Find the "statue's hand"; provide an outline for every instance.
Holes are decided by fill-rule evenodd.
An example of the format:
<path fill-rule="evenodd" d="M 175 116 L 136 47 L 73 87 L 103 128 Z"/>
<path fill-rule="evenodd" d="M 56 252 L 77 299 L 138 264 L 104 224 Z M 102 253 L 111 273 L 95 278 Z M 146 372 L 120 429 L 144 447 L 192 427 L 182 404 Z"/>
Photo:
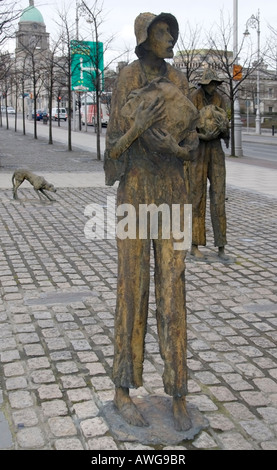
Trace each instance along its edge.
<path fill-rule="evenodd" d="M 155 123 L 165 118 L 165 114 L 164 101 L 157 97 L 155 101 L 148 106 L 149 107 L 144 108 L 145 103 L 142 101 L 139 106 L 136 113 L 135 118 L 134 125 L 138 133 L 141 134 L 148 129 Z"/>
<path fill-rule="evenodd" d="M 199 137 L 200 140 L 206 141 L 210 141 L 218 138 L 220 134 L 220 129 L 213 129 L 212 131 L 208 131 L 204 133 L 199 133 L 198 137 Z"/>
<path fill-rule="evenodd" d="M 177 142 L 172 135 L 162 129 L 149 129 L 143 134 L 143 138 L 151 150 L 158 153 L 177 157 L 184 161 L 189 161 L 194 160 L 195 156 L 195 150 L 198 144 L 198 138 L 196 146 L 195 142 L 191 145 L 180 146 Z"/>
<path fill-rule="evenodd" d="M 227 149 L 229 148 L 229 139 L 230 141 L 229 137 L 225 138 L 224 137 L 224 141 Z"/>
<path fill-rule="evenodd" d="M 154 128 L 146 130 L 143 135 L 143 139 L 147 144 L 150 149 L 154 152 L 160 153 L 164 153 L 168 155 L 175 155 L 178 150 L 179 146 L 175 139 L 168 132 L 161 129 Z"/>
<path fill-rule="evenodd" d="M 138 107 L 135 116 L 134 123 L 124 135 L 120 138 L 109 152 L 109 157 L 115 160 L 119 158 L 133 143 L 136 139 L 140 137 L 142 133 L 151 127 L 152 125 L 165 117 L 165 113 L 164 102 L 158 98 L 147 107 L 144 107 L 146 103 L 142 102 Z"/>

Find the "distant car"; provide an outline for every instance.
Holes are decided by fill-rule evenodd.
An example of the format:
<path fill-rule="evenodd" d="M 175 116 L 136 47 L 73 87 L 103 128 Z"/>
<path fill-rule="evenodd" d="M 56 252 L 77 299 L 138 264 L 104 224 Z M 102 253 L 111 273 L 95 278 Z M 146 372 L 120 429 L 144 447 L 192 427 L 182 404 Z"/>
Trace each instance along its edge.
<path fill-rule="evenodd" d="M 6 107 L 5 106 L 1 106 L 1 113 L 5 113 L 6 111 Z"/>
<path fill-rule="evenodd" d="M 58 119 L 66 121 L 67 119 L 67 113 L 65 108 L 52 108 L 52 120 L 53 120 L 57 121 Z"/>
<path fill-rule="evenodd" d="M 15 114 L 15 109 L 12 107 L 7 107 L 7 113 L 10 114 Z"/>
<path fill-rule="evenodd" d="M 37 111 L 36 109 L 36 120 L 38 121 L 42 120 L 44 116 L 50 117 L 49 116 L 46 110 L 42 110 L 38 109 Z M 34 110 L 32 113 L 32 119 L 34 119 Z"/>

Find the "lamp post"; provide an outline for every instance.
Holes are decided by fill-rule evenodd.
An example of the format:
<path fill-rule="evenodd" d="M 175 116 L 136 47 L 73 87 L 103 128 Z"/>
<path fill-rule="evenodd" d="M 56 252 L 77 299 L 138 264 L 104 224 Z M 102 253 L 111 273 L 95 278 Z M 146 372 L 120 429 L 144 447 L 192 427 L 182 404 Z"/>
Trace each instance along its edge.
<path fill-rule="evenodd" d="M 78 100 L 78 104 L 79 124 L 79 131 L 83 130 L 82 129 L 81 120 L 81 116 L 80 101 L 81 103 L 80 96 L 80 91 L 78 91 L 74 89 L 73 92 L 73 116 L 74 130 L 75 132 L 77 128 L 76 117 L 76 100 L 77 102 Z M 82 8 L 83 8 L 81 3 L 79 3 L 79 0 L 76 0 L 76 16 L 75 20 L 76 28 L 76 41 L 79 41 L 79 22 L 80 16 L 79 11 L 80 9 L 82 13 Z M 76 94 L 77 95 L 77 101 L 76 99 Z"/>
<path fill-rule="evenodd" d="M 242 143 L 242 123 L 240 113 L 240 106 L 238 97 L 237 92 L 234 98 L 234 137 L 235 147 L 234 151 L 236 156 L 239 157 L 243 156 Z M 234 65 L 238 63 L 238 0 L 233 0 L 233 47 Z"/>
<path fill-rule="evenodd" d="M 76 16 L 75 20 L 76 28 L 76 39 L 78 42 L 79 38 L 79 8 L 82 6 L 80 5 L 78 0 L 76 0 Z"/>
<path fill-rule="evenodd" d="M 255 121 L 256 125 L 256 134 L 261 134 L 261 126 L 260 103 L 260 69 L 259 71 L 260 63 L 260 11 L 258 10 L 257 16 L 253 15 L 247 20 L 246 26 L 246 30 L 244 34 L 246 37 L 250 34 L 248 29 L 249 27 L 257 29 L 258 50 L 257 51 L 257 102 L 256 117 Z"/>

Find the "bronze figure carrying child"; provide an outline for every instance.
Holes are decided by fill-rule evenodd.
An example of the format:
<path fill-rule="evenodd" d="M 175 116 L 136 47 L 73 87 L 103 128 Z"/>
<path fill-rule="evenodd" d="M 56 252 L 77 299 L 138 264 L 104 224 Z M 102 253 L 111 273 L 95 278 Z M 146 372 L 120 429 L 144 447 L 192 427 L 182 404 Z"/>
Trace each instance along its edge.
<path fill-rule="evenodd" d="M 189 203 L 184 163 L 191 160 L 198 143 L 196 128 L 198 112 L 187 97 L 189 89 L 185 76 L 163 60 L 173 57 L 173 49 L 178 37 L 178 24 L 175 17 L 167 13 L 160 14 L 142 13 L 135 19 L 135 31 L 137 42 L 136 52 L 138 59 L 121 70 L 112 99 L 111 114 L 107 132 L 105 159 L 106 184 L 111 185 L 118 179 L 117 205 L 130 204 L 136 209 L 136 222 L 138 226 L 139 208 L 141 204 L 169 205 L 178 204 L 182 208 Z M 140 387 L 142 383 L 144 348 L 148 311 L 150 272 L 150 248 L 153 243 L 155 266 L 156 313 L 160 350 L 164 363 L 163 379 L 165 392 L 173 397 L 173 413 L 175 428 L 180 431 L 186 431 L 192 426 L 187 411 L 187 360 L 185 278 L 185 262 L 186 250 L 175 250 L 172 231 L 169 239 L 163 239 L 160 232 L 158 239 L 140 239 L 138 233 L 135 239 L 117 239 L 118 251 L 118 272 L 117 303 L 115 317 L 115 344 L 113 374 L 115 389 L 114 403 L 123 418 L 130 424 L 138 426 L 147 426 L 147 421 L 130 397 L 129 389 Z"/>

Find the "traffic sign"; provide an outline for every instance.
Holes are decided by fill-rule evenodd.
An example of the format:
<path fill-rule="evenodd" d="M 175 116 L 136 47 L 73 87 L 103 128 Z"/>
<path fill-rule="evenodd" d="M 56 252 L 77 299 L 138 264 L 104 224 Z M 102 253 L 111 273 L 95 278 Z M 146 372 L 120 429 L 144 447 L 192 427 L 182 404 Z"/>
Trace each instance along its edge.
<path fill-rule="evenodd" d="M 233 80 L 239 81 L 242 80 L 243 77 L 242 73 L 243 69 L 242 66 L 238 65 L 239 64 L 234 64 L 233 67 Z"/>
<path fill-rule="evenodd" d="M 80 41 L 74 40 L 71 43 L 71 87 L 73 91 L 77 87 L 85 87 L 89 91 L 95 91 L 97 80 L 100 80 L 100 90 L 102 91 L 104 87 L 104 65 L 103 42 Z"/>

